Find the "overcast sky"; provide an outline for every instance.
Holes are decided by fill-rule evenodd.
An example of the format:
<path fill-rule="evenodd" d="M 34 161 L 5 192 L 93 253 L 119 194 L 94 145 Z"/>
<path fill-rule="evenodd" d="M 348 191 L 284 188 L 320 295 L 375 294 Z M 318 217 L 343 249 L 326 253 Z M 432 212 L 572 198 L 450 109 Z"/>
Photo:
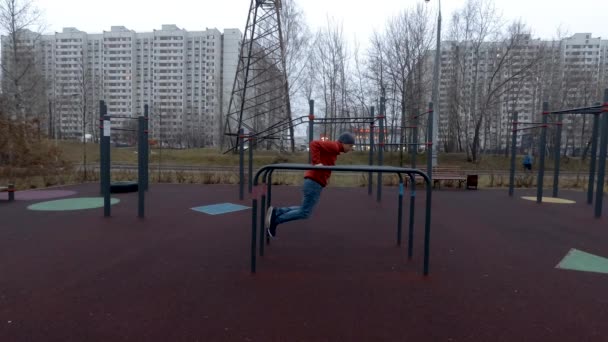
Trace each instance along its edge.
<path fill-rule="evenodd" d="M 64 27 L 74 27 L 89 33 L 99 33 L 110 30 L 111 26 L 123 26 L 139 32 L 160 29 L 162 24 L 174 24 L 187 30 L 203 30 L 207 28 L 238 28 L 243 32 L 251 0 L 155 0 L 112 0 L 94 1 L 72 0 L 33 0 L 42 11 L 47 33 L 59 32 Z M 569 33 L 586 32 L 592 33 L 594 37 L 608 38 L 608 25 L 606 21 L 608 10 L 608 0 L 495 0 L 496 7 L 503 13 L 504 18 L 511 19 L 521 18 L 532 28 L 535 36 L 547 39 L 555 37 L 556 29 L 560 26 Z M 305 13 L 307 21 L 313 30 L 320 26 L 326 25 L 328 16 L 343 22 L 345 34 L 355 37 L 365 45 L 374 29 L 382 30 L 386 19 L 406 8 L 414 6 L 425 0 L 295 0 Z M 445 29 L 449 21 L 450 14 L 465 3 L 465 0 L 442 0 L 442 9 Z M 437 9 L 438 0 L 432 0 L 426 5 Z"/>

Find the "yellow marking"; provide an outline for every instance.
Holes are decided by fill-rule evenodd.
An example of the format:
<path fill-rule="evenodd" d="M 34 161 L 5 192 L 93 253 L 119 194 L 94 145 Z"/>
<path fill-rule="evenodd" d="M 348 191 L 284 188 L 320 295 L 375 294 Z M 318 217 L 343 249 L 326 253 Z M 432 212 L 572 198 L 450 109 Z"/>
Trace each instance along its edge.
<path fill-rule="evenodd" d="M 559 198 L 547 197 L 542 197 L 542 202 L 547 203 L 567 204 L 573 204 L 577 202 L 571 200 Z M 534 201 L 538 200 L 536 196 L 522 196 L 522 199 L 533 201 Z"/>

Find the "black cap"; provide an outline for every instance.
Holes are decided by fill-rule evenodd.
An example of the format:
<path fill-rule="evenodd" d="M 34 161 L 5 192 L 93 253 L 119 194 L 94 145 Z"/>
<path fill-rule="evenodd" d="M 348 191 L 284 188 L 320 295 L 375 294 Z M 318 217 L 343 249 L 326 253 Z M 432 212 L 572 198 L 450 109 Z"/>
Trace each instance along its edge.
<path fill-rule="evenodd" d="M 343 144 L 349 144 L 353 145 L 355 144 L 355 140 L 354 136 L 351 133 L 345 132 L 339 136 L 338 141 L 342 143 Z"/>

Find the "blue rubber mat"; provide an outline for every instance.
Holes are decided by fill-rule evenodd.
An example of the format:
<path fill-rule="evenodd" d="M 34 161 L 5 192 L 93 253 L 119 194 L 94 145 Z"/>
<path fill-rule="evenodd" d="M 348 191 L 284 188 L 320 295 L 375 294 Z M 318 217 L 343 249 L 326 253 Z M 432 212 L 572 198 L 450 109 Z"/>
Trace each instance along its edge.
<path fill-rule="evenodd" d="M 212 215 L 218 215 L 238 211 L 249 209 L 250 207 L 240 205 L 231 203 L 219 203 L 221 204 L 216 204 L 197 207 L 191 208 L 193 210 L 207 214 Z"/>

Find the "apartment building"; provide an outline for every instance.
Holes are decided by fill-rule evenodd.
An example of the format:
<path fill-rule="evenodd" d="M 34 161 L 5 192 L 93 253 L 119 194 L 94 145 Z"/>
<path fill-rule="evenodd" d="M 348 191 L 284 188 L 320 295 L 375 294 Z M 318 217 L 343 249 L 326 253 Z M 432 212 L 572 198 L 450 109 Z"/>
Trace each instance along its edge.
<path fill-rule="evenodd" d="M 505 46 L 495 42 L 482 42 L 478 51 L 472 48 L 472 42 L 442 42 L 441 63 L 441 74 L 439 88 L 440 96 L 439 143 L 440 149 L 445 147 L 448 140 L 462 142 L 473 139 L 474 113 L 478 108 L 471 110 L 473 102 L 478 104 L 484 90 L 479 88 L 480 84 L 487 87 L 490 80 L 494 85 L 508 82 L 497 93 L 496 100 L 483 114 L 485 118 L 480 131 L 480 142 L 486 150 L 501 151 L 511 144 L 511 125 L 513 112 L 518 112 L 518 122 L 536 122 L 541 120 L 542 101 L 551 100 L 551 109 L 588 106 L 600 99 L 602 87 L 608 86 L 608 41 L 593 37 L 588 33 L 578 33 L 560 41 L 544 41 L 527 35 L 520 37 L 518 44 L 509 51 L 508 65 L 503 67 L 496 73 L 498 63 L 504 63 Z M 587 137 L 575 132 L 581 129 L 581 125 L 588 125 L 590 120 L 583 121 L 580 116 L 566 116 L 564 120 L 564 127 L 562 141 L 574 146 L 581 146 Z M 538 132 L 532 131 L 522 131 L 517 133 L 517 145 L 522 149 L 533 149 Z M 512 77 L 529 71 L 523 70 L 542 53 L 546 59 L 535 67 L 535 77 Z M 456 135 L 457 120 L 460 130 L 460 137 Z M 463 131 L 469 131 L 469 137 L 465 136 Z"/>
<path fill-rule="evenodd" d="M 46 81 L 47 95 L 49 102 L 49 119 L 57 138 L 82 138 L 83 133 L 94 138 L 98 135 L 99 100 L 105 100 L 109 114 L 134 118 L 143 114 L 145 105 L 149 106 L 149 120 L 151 138 L 173 146 L 218 146 L 221 133 L 222 114 L 224 110 L 223 98 L 230 93 L 238 59 L 239 48 L 242 35 L 238 29 L 226 29 L 223 33 L 216 29 L 207 29 L 203 31 L 188 31 L 173 25 L 164 25 L 158 31 L 138 33 L 123 26 L 112 26 L 110 30 L 97 34 L 88 34 L 73 28 L 66 28 L 52 35 L 44 35 L 37 41 L 32 41 L 40 47 L 35 49 L 40 70 Z M 112 124 L 118 127 L 134 127 L 134 120 L 116 119 Z M 3 52 L 7 40 L 3 37 Z M 116 137 L 124 136 L 117 131 Z"/>

